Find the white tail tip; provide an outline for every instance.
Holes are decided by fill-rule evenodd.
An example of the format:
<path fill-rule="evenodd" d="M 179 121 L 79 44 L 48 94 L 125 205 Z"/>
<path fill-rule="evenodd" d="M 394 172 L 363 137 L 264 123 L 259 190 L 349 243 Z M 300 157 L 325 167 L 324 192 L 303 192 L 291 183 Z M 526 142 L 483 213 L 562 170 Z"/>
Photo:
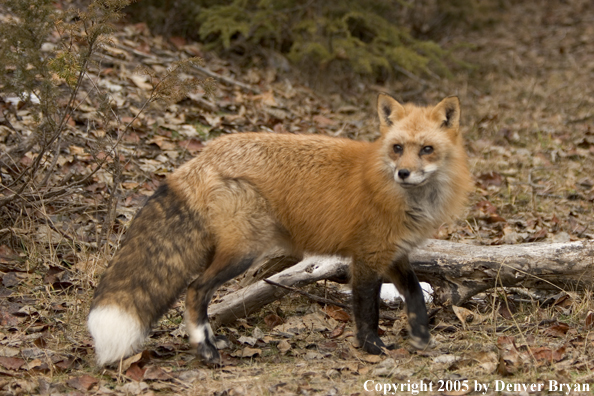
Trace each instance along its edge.
<path fill-rule="evenodd" d="M 87 323 L 90 332 L 95 342 L 95 348 L 97 360 L 97 364 L 101 366 L 115 362 L 132 354 L 141 346 L 146 336 L 146 332 L 139 320 L 122 309 L 113 305 L 107 305 L 94 308 L 90 311 Z"/>

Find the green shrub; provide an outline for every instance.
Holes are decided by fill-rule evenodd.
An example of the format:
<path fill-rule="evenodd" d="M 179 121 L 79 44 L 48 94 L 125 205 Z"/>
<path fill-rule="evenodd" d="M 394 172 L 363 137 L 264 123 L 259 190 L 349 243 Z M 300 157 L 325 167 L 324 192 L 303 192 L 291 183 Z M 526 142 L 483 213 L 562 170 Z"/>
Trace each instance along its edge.
<path fill-rule="evenodd" d="M 399 8 L 406 7 L 403 2 L 349 0 L 338 2 L 323 2 L 301 6 L 294 0 L 235 0 L 226 4 L 203 8 L 198 17 L 200 38 L 205 41 L 210 49 L 224 48 L 229 49 L 236 45 L 266 46 L 286 53 L 290 61 L 299 64 L 315 64 L 325 69 L 330 63 L 346 63 L 354 72 L 364 75 L 378 75 L 393 72 L 399 68 L 418 74 L 432 70 L 443 73 L 447 71 L 444 61 L 448 54 L 435 43 L 415 39 L 404 25 L 397 24 Z"/>
<path fill-rule="evenodd" d="M 175 1 L 157 0 L 146 0 L 132 7 L 131 14 L 147 22 L 153 31 L 160 34 L 185 35 L 198 39 L 205 43 L 207 50 L 214 50 L 224 54 L 254 55 L 263 54 L 265 59 L 267 50 L 277 51 L 306 71 L 328 71 L 345 73 L 352 72 L 360 75 L 382 79 L 398 73 L 431 74 L 448 75 L 449 53 L 429 38 L 428 32 L 434 32 L 444 25 L 468 21 L 477 11 L 477 0 L 458 0 L 454 2 L 426 1 L 417 2 L 378 0 L 349 0 L 322 2 L 301 2 L 294 0 L 179 0 Z"/>

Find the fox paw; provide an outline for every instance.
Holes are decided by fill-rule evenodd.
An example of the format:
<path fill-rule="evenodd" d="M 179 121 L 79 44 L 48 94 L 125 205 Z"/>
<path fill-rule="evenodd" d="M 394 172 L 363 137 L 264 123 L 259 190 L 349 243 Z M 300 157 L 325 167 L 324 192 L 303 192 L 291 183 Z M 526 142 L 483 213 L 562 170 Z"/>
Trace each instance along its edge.
<path fill-rule="evenodd" d="M 214 338 L 210 340 L 218 350 L 228 348 L 232 345 L 231 344 L 228 338 L 222 335 L 218 335 L 213 337 Z"/>
<path fill-rule="evenodd" d="M 196 353 L 199 359 L 206 364 L 211 365 L 215 365 L 220 364 L 221 360 L 220 354 L 214 344 L 209 341 L 204 342 L 200 343 L 196 346 Z"/>
<path fill-rule="evenodd" d="M 378 355 L 385 353 L 385 350 L 388 349 L 381 339 L 377 336 L 375 337 L 366 337 L 363 341 L 359 340 L 362 349 L 371 354 Z"/>
<path fill-rule="evenodd" d="M 424 350 L 432 347 L 434 343 L 431 338 L 429 333 L 427 329 L 423 329 L 426 331 L 422 331 L 418 334 L 414 334 L 410 333 L 409 338 L 409 343 L 415 348 L 419 350 Z"/>

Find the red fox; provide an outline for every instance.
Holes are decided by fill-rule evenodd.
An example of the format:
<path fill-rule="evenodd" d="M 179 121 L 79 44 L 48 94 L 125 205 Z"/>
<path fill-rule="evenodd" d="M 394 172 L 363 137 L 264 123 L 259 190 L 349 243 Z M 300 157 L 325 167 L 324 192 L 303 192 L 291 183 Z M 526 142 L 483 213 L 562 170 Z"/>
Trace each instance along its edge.
<path fill-rule="evenodd" d="M 428 318 L 421 288 L 408 259 L 408 253 L 446 221 L 454 219 L 463 209 L 472 184 L 459 127 L 460 109 L 458 97 L 448 97 L 434 107 L 403 106 L 387 94 L 379 94 L 377 107 L 381 136 L 373 143 L 316 135 L 240 133 L 214 139 L 198 156 L 175 171 L 147 202 L 134 219 L 121 246 L 96 289 L 88 320 L 88 327 L 94 339 L 98 365 L 116 362 L 138 349 L 154 324 L 187 287 L 185 320 L 191 344 L 201 359 L 208 363 L 217 363 L 221 359 L 216 347 L 217 340 L 208 322 L 207 307 L 215 290 L 225 282 L 241 274 L 270 249 L 281 247 L 291 256 L 302 257 L 303 253 L 334 254 L 352 258 L 351 277 L 357 343 L 367 352 L 379 355 L 385 346 L 378 334 L 380 288 L 385 277 L 393 282 L 404 297 L 407 308 L 410 342 L 417 348 L 425 348 L 430 340 Z"/>

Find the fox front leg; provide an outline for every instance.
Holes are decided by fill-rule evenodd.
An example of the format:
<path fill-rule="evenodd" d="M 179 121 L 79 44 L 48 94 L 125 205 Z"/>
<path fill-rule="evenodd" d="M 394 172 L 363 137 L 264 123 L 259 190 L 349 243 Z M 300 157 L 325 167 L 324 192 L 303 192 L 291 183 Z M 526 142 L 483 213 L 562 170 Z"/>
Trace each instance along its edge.
<path fill-rule="evenodd" d="M 423 292 L 417 277 L 410 264 L 407 255 L 405 255 L 394 261 L 390 267 L 388 273 L 390 279 L 404 298 L 406 304 L 409 328 L 410 343 L 417 349 L 424 349 L 430 344 L 430 334 L 428 324 L 429 322 Z"/>
<path fill-rule="evenodd" d="M 373 354 L 380 354 L 385 346 L 378 334 L 379 318 L 379 299 L 382 282 L 382 277 L 364 266 L 359 266 L 354 263 L 352 274 L 352 282 L 353 308 L 357 330 L 356 335 L 360 347 L 367 352 Z"/>

